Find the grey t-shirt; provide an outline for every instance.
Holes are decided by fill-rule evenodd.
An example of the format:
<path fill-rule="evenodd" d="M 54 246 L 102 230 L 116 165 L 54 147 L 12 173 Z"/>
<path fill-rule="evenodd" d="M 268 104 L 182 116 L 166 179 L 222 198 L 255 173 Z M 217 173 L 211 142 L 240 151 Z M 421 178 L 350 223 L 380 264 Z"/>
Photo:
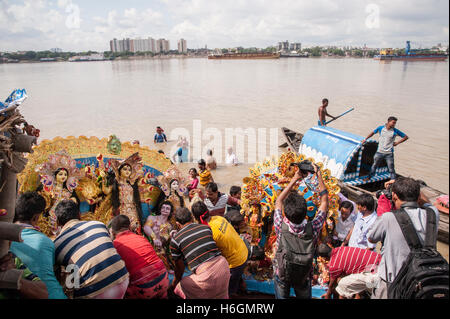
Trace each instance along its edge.
<path fill-rule="evenodd" d="M 406 136 L 404 133 L 399 130 L 395 128 L 388 130 L 385 125 L 376 128 L 374 131 L 375 134 L 378 133 L 380 134 L 378 147 L 377 152 L 380 153 L 385 154 L 389 154 L 393 152 L 395 137 L 398 135 L 402 138 Z"/>
<path fill-rule="evenodd" d="M 384 281 L 392 282 L 403 265 L 410 251 L 410 249 L 405 239 L 398 223 L 392 212 L 388 212 L 379 217 L 368 232 L 368 237 L 373 241 L 379 241 L 383 242 L 383 247 L 381 252 L 382 258 L 378 268 L 378 274 Z M 418 234 L 420 240 L 423 245 L 425 239 L 426 219 L 426 210 L 419 208 L 405 208 L 406 211 L 411 219 L 414 226 Z M 436 212 L 436 221 L 439 222 L 439 212 L 435 207 L 429 204 L 424 205 L 430 207 Z"/>

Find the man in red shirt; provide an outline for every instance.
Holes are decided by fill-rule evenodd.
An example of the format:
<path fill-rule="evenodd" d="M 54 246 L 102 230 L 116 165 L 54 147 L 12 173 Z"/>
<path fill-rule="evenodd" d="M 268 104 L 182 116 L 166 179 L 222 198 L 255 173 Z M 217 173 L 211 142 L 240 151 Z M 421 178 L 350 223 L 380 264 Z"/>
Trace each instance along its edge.
<path fill-rule="evenodd" d="M 329 300 L 333 292 L 337 293 L 342 297 L 349 298 L 353 295 L 362 291 L 368 288 L 365 279 L 362 283 L 363 279 L 355 276 L 347 278 L 346 276 L 353 274 L 361 274 L 361 277 L 365 277 L 365 274 L 369 274 L 376 273 L 376 269 L 381 259 L 381 255 L 371 250 L 355 247 L 343 246 L 332 249 L 326 245 L 320 245 L 318 252 L 320 256 L 331 258 L 328 264 L 330 280 L 327 293 L 321 296 Z M 339 280 L 339 286 L 335 286 Z M 362 284 L 362 289 L 360 288 Z"/>
<path fill-rule="evenodd" d="M 118 253 L 124 261 L 130 276 L 130 282 L 124 298 L 131 299 L 166 299 L 169 285 L 168 273 L 163 262 L 157 255 L 154 249 L 148 240 L 143 237 L 136 234 L 130 230 L 130 221 L 128 217 L 124 215 L 117 215 L 111 222 L 111 232 L 114 239 L 113 243 Z"/>

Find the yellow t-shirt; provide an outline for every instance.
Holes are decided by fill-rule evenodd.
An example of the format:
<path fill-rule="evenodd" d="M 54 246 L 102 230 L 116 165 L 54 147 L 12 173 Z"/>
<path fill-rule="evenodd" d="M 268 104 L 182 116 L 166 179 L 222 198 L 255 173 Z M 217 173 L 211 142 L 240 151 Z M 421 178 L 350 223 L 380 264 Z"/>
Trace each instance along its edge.
<path fill-rule="evenodd" d="M 236 231 L 233 227 L 224 217 L 218 216 L 213 216 L 208 223 L 211 229 L 213 234 L 213 238 L 222 254 L 228 262 L 230 268 L 235 268 L 240 266 L 246 262 L 248 255 L 248 251 L 247 247 L 244 242 Z"/>
<path fill-rule="evenodd" d="M 202 172 L 199 172 L 199 182 L 201 185 L 202 186 L 206 186 L 211 180 L 212 175 L 208 169 L 207 169 Z"/>

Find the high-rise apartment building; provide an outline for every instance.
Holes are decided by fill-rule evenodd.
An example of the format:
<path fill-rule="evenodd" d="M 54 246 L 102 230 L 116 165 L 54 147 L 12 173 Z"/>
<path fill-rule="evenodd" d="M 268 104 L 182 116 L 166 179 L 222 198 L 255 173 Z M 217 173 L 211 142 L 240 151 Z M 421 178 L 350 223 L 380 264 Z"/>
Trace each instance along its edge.
<path fill-rule="evenodd" d="M 301 43 L 291 43 L 290 46 L 290 50 L 293 51 L 299 51 L 297 52 L 301 51 Z"/>
<path fill-rule="evenodd" d="M 114 39 L 110 41 L 110 50 L 113 52 L 125 52 L 127 51 L 135 53 L 136 52 L 151 52 L 158 53 L 155 41 L 153 38 L 149 37 L 148 39 L 129 39 L 129 38 L 121 40 Z"/>
<path fill-rule="evenodd" d="M 136 39 L 132 40 L 133 42 L 134 50 L 131 51 L 133 52 L 147 52 L 152 51 L 150 52 L 155 52 L 155 41 L 153 38 L 149 37 L 148 39 Z"/>
<path fill-rule="evenodd" d="M 156 42 L 156 53 L 164 52 L 163 53 L 169 52 L 170 48 L 170 44 L 169 40 L 165 40 L 163 37 L 162 39 L 158 39 Z"/>
<path fill-rule="evenodd" d="M 118 43 L 117 39 L 114 38 L 113 40 L 110 40 L 110 51 L 113 52 L 118 52 Z"/>
<path fill-rule="evenodd" d="M 301 43 L 288 43 L 290 42 L 286 40 L 285 42 L 279 42 L 277 47 L 278 51 L 288 52 L 289 51 L 301 51 Z"/>
<path fill-rule="evenodd" d="M 187 41 L 183 39 L 180 39 L 178 42 L 178 52 L 181 53 L 187 53 Z"/>
<path fill-rule="evenodd" d="M 278 45 L 278 51 L 288 51 L 289 49 L 289 42 L 287 41 L 283 42 L 279 42 Z"/>

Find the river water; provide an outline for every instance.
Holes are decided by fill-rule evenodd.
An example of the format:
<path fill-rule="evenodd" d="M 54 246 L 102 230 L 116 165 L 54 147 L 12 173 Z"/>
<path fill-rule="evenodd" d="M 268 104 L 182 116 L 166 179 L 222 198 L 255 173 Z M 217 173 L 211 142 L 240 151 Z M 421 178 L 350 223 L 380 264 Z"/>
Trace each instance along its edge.
<path fill-rule="evenodd" d="M 199 146 L 191 151 L 194 159 L 203 156 L 211 136 L 215 136 L 215 154 L 219 162 L 225 155 L 226 129 L 254 129 L 258 133 L 256 143 L 245 143 L 245 148 L 238 150 L 238 157 L 247 164 L 235 168 L 218 170 L 216 180 L 223 178 L 223 185 L 238 183 L 248 172 L 248 167 L 266 155 L 251 155 L 257 145 L 268 154 L 283 142 L 279 128 L 283 126 L 302 132 L 317 124 L 317 109 L 325 96 L 330 102 L 327 112 L 336 116 L 354 106 L 354 111 L 335 121 L 330 126 L 364 136 L 379 125 L 383 125 L 390 115 L 398 117 L 397 127 L 411 138 L 395 149 L 395 160 L 397 173 L 422 179 L 429 185 L 447 193 L 449 188 L 449 62 L 381 62 L 368 59 L 336 59 L 326 58 L 263 60 L 209 60 L 205 58 L 183 59 L 155 59 L 77 63 L 64 62 L 50 63 L 0 64 L 0 97 L 3 101 L 14 88 L 26 88 L 29 98 L 20 108 L 27 121 L 41 129 L 41 139 L 50 139 L 57 136 L 96 136 L 100 138 L 115 134 L 123 141 L 139 140 L 141 144 L 156 148 L 152 142 L 155 126 L 162 125 L 172 142 L 161 148 L 173 153 L 174 141 L 179 134 L 188 136 L 192 146 Z M 186 168 L 197 165 L 185 164 Z"/>

